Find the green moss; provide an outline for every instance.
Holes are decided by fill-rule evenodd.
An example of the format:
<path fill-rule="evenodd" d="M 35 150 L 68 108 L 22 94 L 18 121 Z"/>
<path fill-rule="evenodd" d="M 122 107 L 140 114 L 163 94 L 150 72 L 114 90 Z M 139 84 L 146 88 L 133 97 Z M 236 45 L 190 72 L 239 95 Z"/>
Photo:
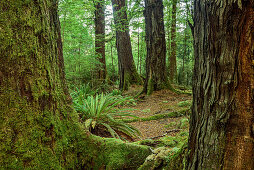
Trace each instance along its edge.
<path fill-rule="evenodd" d="M 170 148 L 166 147 L 160 147 L 154 150 L 153 153 L 154 154 L 149 155 L 144 163 L 144 164 L 139 167 L 139 170 L 156 169 L 164 169 L 181 170 L 184 168 L 185 164 L 185 159 L 187 152 L 187 141 L 185 144 L 180 147 L 182 148 L 174 147 Z"/>
<path fill-rule="evenodd" d="M 163 167 L 165 169 L 166 169 L 183 170 L 185 166 L 185 158 L 188 151 L 187 146 L 187 141 L 182 147 L 175 152 L 172 156 L 168 157 L 168 160 L 167 158 L 166 162 Z"/>
<path fill-rule="evenodd" d="M 154 83 L 151 77 L 148 81 L 147 90 L 147 95 L 151 95 L 154 90 Z"/>
<path fill-rule="evenodd" d="M 133 62 L 131 70 L 125 70 L 124 75 L 123 91 L 124 90 L 128 90 L 129 86 L 134 84 L 141 85 L 143 84 L 143 82 L 141 78 L 136 69 L 134 62 Z"/>
<path fill-rule="evenodd" d="M 56 25 L 57 23 L 56 6 L 50 6 L 53 4 L 51 0 L 39 1 L 14 1 L 8 0 L 0 2 L 0 20 L 1 24 L 5 25 L 5 29 L 0 29 L 1 50 L 0 75 L 0 153 L 0 169 L 78 169 L 105 166 L 109 169 L 138 166 L 150 152 L 147 147 L 123 143 L 124 142 L 115 142 L 90 135 L 79 122 L 78 116 L 71 105 L 65 90 L 66 86 L 63 79 L 63 68 L 60 68 L 61 60 L 59 52 L 62 48 L 57 44 L 58 34 Z M 119 155 L 119 165 L 115 156 Z"/>
<path fill-rule="evenodd" d="M 143 139 L 145 140 L 141 140 L 133 143 L 135 143 L 140 145 L 144 145 L 151 146 L 153 145 L 157 142 L 155 140 L 149 139 Z"/>
<path fill-rule="evenodd" d="M 167 125 L 165 125 L 165 128 L 172 128 L 177 126 L 177 122 L 171 122 Z"/>
<path fill-rule="evenodd" d="M 162 119 L 174 117 L 179 117 L 185 115 L 186 115 L 189 110 L 190 109 L 186 109 L 176 112 L 172 112 L 161 114 L 157 114 L 149 117 L 145 117 L 130 119 L 122 120 L 125 122 L 130 122 L 145 121 L 157 120 Z"/>
<path fill-rule="evenodd" d="M 190 107 L 192 103 L 192 100 L 185 100 L 187 101 L 182 101 L 177 104 L 179 108 L 180 107 Z"/>

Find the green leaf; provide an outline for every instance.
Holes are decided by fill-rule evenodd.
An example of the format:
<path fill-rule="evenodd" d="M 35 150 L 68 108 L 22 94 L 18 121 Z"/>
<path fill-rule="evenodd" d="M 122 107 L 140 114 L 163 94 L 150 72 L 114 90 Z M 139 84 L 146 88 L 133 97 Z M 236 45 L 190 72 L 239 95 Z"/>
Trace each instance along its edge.
<path fill-rule="evenodd" d="M 85 128 L 88 129 L 89 129 L 90 126 L 93 120 L 94 119 L 87 119 L 85 122 Z"/>
<path fill-rule="evenodd" d="M 96 125 L 96 121 L 94 121 L 96 120 L 92 121 L 92 128 L 94 129 Z"/>

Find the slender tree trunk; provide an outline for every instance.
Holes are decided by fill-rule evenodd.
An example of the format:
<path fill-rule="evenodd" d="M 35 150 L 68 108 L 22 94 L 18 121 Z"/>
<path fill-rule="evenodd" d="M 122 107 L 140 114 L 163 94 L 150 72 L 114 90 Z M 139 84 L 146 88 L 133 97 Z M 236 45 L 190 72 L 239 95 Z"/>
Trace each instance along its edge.
<path fill-rule="evenodd" d="M 172 7 L 172 18 L 171 35 L 171 47 L 170 62 L 170 66 L 169 64 L 170 70 L 170 75 L 169 77 L 171 82 L 176 82 L 177 80 L 177 71 L 176 54 L 176 48 L 177 50 L 176 43 L 176 10 L 177 0 L 173 0 Z"/>
<path fill-rule="evenodd" d="M 168 47 L 167 45 L 168 49 L 167 47 L 168 59 L 168 66 L 167 64 L 168 68 L 166 69 L 166 73 L 168 77 L 170 74 L 170 64 L 171 50 L 171 44 L 170 29 L 170 24 L 167 25 L 169 25 L 168 28 Z M 170 20 L 168 17 L 168 22 L 170 22 Z"/>
<path fill-rule="evenodd" d="M 62 31 L 62 45 L 64 45 L 64 35 L 65 31 L 64 33 L 65 29 L 66 21 L 65 22 L 66 18 L 66 11 L 64 15 L 63 17 L 64 17 Z"/>
<path fill-rule="evenodd" d="M 0 169 L 103 169 L 101 168 L 110 169 L 137 168 L 144 160 L 150 152 L 147 147 L 141 147 L 137 145 L 124 143 L 118 140 L 104 139 L 94 136 L 87 132 L 79 122 L 78 116 L 72 107 L 71 100 L 65 81 L 64 66 L 60 28 L 60 25 L 57 12 L 57 4 L 55 0 L 34 1 L 0 1 L 0 38 L 1 42 L 0 51 L 0 137 L 1 144 L 0 147 Z"/>
<path fill-rule="evenodd" d="M 143 42 L 141 45 L 141 49 L 142 55 L 140 55 L 139 69 L 140 75 L 143 75 L 141 74 L 142 72 L 142 58 L 144 51 Z M 141 41 L 144 42 L 144 37 L 142 33 L 141 36 Z"/>
<path fill-rule="evenodd" d="M 182 67 L 183 74 L 184 76 L 185 62 L 185 58 L 187 54 L 187 22 L 185 22 L 184 37 L 184 53 L 182 61 L 183 62 Z"/>
<path fill-rule="evenodd" d="M 112 69 L 114 69 L 114 64 L 113 51 L 113 47 L 111 43 L 111 58 L 112 62 L 111 60 L 112 65 Z"/>
<path fill-rule="evenodd" d="M 130 84 L 142 84 L 142 80 L 139 75 L 136 69 L 135 64 L 133 59 L 132 50 L 129 32 L 128 22 L 127 17 L 125 0 L 112 0 L 113 11 L 114 15 L 114 20 L 116 28 L 116 42 L 118 57 L 118 62 L 120 78 L 120 89 L 127 90 Z"/>
<path fill-rule="evenodd" d="M 138 48 L 138 58 L 137 69 L 137 73 L 139 69 L 140 55 L 139 47 L 140 45 L 140 37 L 139 26 L 138 28 L 138 44 L 137 42 Z"/>
<path fill-rule="evenodd" d="M 99 63 L 101 64 L 97 67 L 98 69 L 97 78 L 100 80 L 105 81 L 106 77 L 106 69 L 105 50 L 105 14 L 104 16 L 105 7 L 104 0 L 100 1 L 96 0 L 94 0 L 95 12 L 95 48 L 96 54 L 98 57 Z"/>
<path fill-rule="evenodd" d="M 195 0 L 194 5 L 194 38 L 195 62 L 193 84 L 193 105 L 190 123 L 189 156 L 187 162 L 187 169 L 203 169 L 250 170 L 254 169 L 254 70 L 254 0 L 238 1 L 231 1 L 221 0 L 214 2 L 199 0 Z"/>
<path fill-rule="evenodd" d="M 166 88 L 170 88 L 170 85 L 167 78 L 166 73 L 166 48 L 165 35 L 163 17 L 163 5 L 162 0 L 145 0 L 145 9 L 144 13 L 146 25 L 146 42 L 147 46 L 146 69 L 146 80 L 144 86 L 144 92 L 148 94 L 148 95 L 152 93 L 154 90 L 158 90 Z"/>

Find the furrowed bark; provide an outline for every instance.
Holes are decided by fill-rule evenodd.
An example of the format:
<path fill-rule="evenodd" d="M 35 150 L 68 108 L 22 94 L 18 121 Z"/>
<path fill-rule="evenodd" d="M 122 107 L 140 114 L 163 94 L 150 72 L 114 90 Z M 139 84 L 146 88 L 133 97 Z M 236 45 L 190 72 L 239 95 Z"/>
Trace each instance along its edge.
<path fill-rule="evenodd" d="M 227 1 L 223 0 L 215 1 L 209 1 L 195 0 L 194 5 L 194 44 L 195 62 L 193 84 L 193 104 L 190 125 L 189 152 L 187 169 L 254 169 L 254 133 L 253 129 L 254 121 L 254 37 L 253 31 L 254 29 L 254 0 L 240 1 L 234 0 Z"/>
<path fill-rule="evenodd" d="M 176 82 L 177 80 L 177 71 L 176 54 L 177 47 L 176 40 L 176 13 L 177 7 L 176 9 L 177 1 L 178 0 L 173 0 L 172 7 L 172 16 L 171 33 L 171 46 L 170 63 L 169 67 L 170 71 L 169 78 L 171 82 Z"/>
<path fill-rule="evenodd" d="M 99 1 L 95 0 L 94 2 L 95 10 L 95 51 L 98 58 L 98 60 L 100 64 L 98 67 L 97 75 L 97 79 L 102 80 L 100 81 L 105 81 L 106 77 L 106 73 L 107 73 L 106 69 L 105 50 L 105 17 L 104 13 L 105 9 L 104 1 Z"/>
<path fill-rule="evenodd" d="M 136 69 L 135 64 L 133 59 L 131 43 L 130 39 L 128 21 L 127 17 L 125 0 L 111 0 L 112 2 L 114 18 L 114 22 L 116 27 L 116 42 L 118 57 L 118 65 L 120 77 L 120 86 L 119 84 L 120 89 L 127 90 L 130 85 L 133 84 L 141 84 L 143 83 Z"/>
<path fill-rule="evenodd" d="M 144 13 L 146 25 L 146 43 L 147 47 L 146 68 L 146 78 L 143 91 L 148 94 L 151 94 L 153 91 L 167 88 L 171 88 L 171 87 L 167 78 L 166 73 L 166 51 L 165 34 L 163 18 L 163 5 L 162 0 L 145 0 L 145 9 Z"/>

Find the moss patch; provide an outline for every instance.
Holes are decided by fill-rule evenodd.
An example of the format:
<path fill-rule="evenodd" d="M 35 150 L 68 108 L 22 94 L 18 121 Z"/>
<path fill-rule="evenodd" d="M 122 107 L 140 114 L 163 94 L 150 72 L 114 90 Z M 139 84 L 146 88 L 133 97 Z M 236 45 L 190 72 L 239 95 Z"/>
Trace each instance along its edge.
<path fill-rule="evenodd" d="M 146 121 L 155 120 L 168 118 L 175 117 L 179 117 L 187 114 L 189 110 L 190 109 L 184 109 L 184 110 L 176 112 L 171 112 L 163 114 L 158 114 L 148 117 L 141 118 L 127 119 L 122 121 L 127 122 L 129 123 L 132 122 L 142 121 Z"/>

